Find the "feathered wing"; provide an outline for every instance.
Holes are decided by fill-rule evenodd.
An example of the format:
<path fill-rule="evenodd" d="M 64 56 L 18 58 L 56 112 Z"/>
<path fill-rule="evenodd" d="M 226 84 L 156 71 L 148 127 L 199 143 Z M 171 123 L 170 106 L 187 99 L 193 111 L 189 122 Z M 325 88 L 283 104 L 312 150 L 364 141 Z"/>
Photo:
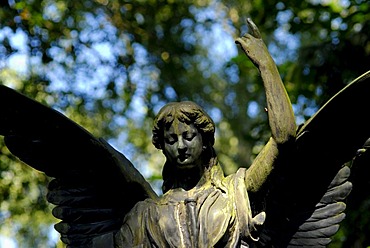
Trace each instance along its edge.
<path fill-rule="evenodd" d="M 297 131 L 297 136 L 294 146 L 287 150 L 282 152 L 277 160 L 269 179 L 252 198 L 259 200 L 263 199 L 264 204 L 263 208 L 266 212 L 266 222 L 260 234 L 260 239 L 256 247 L 324 247 L 331 242 L 331 237 L 337 232 L 340 223 L 345 217 L 344 211 L 346 207 L 345 201 L 352 188 L 352 184 L 348 181 L 350 174 L 350 168 L 345 164 L 354 158 L 358 149 L 362 147 L 364 143 L 370 136 L 370 121 L 367 115 L 370 110 L 370 102 L 367 97 L 370 92 L 370 71 L 356 79 L 331 99 L 310 119 Z M 259 207 L 255 205 L 255 211 L 260 211 Z"/>
<path fill-rule="evenodd" d="M 63 220 L 54 227 L 60 232 L 62 241 L 73 247 L 89 246 L 104 234 L 118 230 L 126 213 L 139 201 L 148 198 L 157 198 L 156 194 L 142 176 L 126 158 L 102 139 L 97 139 L 84 129 L 58 112 L 35 101 L 7 87 L 0 85 L 0 135 L 4 136 L 5 144 L 14 155 L 27 164 L 55 178 L 49 183 L 48 201 L 56 205 L 53 211 L 54 216 Z"/>

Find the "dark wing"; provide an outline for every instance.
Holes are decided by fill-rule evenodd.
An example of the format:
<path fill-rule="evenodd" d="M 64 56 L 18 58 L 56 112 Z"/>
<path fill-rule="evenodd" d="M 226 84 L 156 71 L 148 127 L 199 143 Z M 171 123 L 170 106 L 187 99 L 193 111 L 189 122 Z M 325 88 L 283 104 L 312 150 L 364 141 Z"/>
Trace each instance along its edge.
<path fill-rule="evenodd" d="M 27 164 L 55 178 L 49 183 L 48 201 L 56 205 L 53 211 L 54 216 L 64 220 L 55 227 L 62 235 L 62 241 L 73 246 L 90 245 L 94 237 L 118 230 L 126 213 L 139 201 L 149 198 L 157 197 L 152 189 L 142 176 L 126 158 L 102 139 L 97 139 L 84 129 L 60 113 L 37 102 L 7 87 L 0 85 L 0 135 L 4 136 L 5 144 L 14 155 Z"/>
<path fill-rule="evenodd" d="M 340 223 L 345 217 L 344 211 L 346 207 L 345 200 L 352 188 L 352 184 L 348 181 L 350 170 L 345 164 L 353 159 L 357 151 L 370 136 L 370 120 L 367 115 L 370 110 L 370 103 L 368 96 L 370 92 L 370 70 L 355 80 L 332 98 L 310 119 L 298 130 L 295 144 L 287 150 L 282 149 L 269 181 L 257 194 L 251 196 L 255 201 L 264 198 L 266 217 L 265 225 L 260 234 L 260 240 L 257 246 L 262 247 L 324 247 L 331 242 L 331 237 L 337 232 Z M 254 211 L 260 211 L 257 205 Z"/>

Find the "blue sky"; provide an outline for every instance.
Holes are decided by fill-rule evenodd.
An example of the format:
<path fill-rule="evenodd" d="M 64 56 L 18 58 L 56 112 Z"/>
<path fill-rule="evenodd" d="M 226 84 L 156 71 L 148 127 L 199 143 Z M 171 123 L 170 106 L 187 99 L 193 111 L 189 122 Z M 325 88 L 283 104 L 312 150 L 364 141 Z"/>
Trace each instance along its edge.
<path fill-rule="evenodd" d="M 92 48 L 85 51 L 79 59 L 89 61 L 91 66 L 95 66 L 100 69 L 95 71 L 94 76 L 95 80 L 86 80 L 86 75 L 82 72 L 77 76 L 76 91 L 91 95 L 93 94 L 97 97 L 103 97 L 105 93 L 95 89 L 97 86 L 106 81 L 108 76 L 112 74 L 109 64 L 118 53 L 123 53 L 119 49 L 119 44 L 112 42 L 98 42 L 93 44 Z M 222 68 L 223 64 L 238 54 L 238 49 L 234 42 L 233 33 L 237 33 L 231 27 L 217 21 L 209 30 L 205 30 L 203 25 L 198 25 L 195 30 L 200 33 L 207 33 L 207 35 L 198 35 L 203 38 L 201 42 L 203 46 L 208 48 L 209 55 L 214 57 L 217 62 L 213 64 L 211 69 L 216 71 Z M 8 68 L 15 71 L 18 76 L 27 76 L 30 72 L 31 67 L 41 71 L 46 69 L 37 66 L 40 62 L 37 57 L 30 57 L 29 52 L 27 35 L 21 31 L 13 32 L 9 29 L 5 28 L 0 31 L 0 42 L 5 36 L 9 37 L 10 43 L 15 52 L 4 61 L 0 61 L 0 70 L 3 68 Z M 281 27 L 275 31 L 275 35 L 278 41 L 285 42 L 289 40 L 288 46 L 290 54 L 283 53 L 276 45 L 272 44 L 268 47 L 272 55 L 278 64 L 283 63 L 285 58 L 296 55 L 294 53 L 299 44 L 298 38 L 289 34 L 284 26 L 288 19 L 291 13 L 285 12 L 280 15 L 279 20 Z M 55 59 L 55 63 L 53 67 L 47 68 L 47 76 L 52 80 L 51 90 L 63 90 L 67 85 L 64 80 L 68 80 L 68 77 L 57 62 L 68 59 L 61 49 L 54 47 L 49 50 Z M 146 87 L 150 87 L 151 82 L 147 80 L 147 85 L 141 85 L 133 100 L 134 110 L 131 114 L 132 118 L 139 121 L 146 113 L 142 97 Z M 200 22 L 207 18 L 216 19 L 217 14 L 212 6 L 205 12 L 200 12 L 195 9 L 193 11 Z M 138 43 L 135 49 L 137 49 L 137 62 L 142 65 L 147 65 L 146 52 Z M 7 237 L 0 239 L 0 247 L 16 248 L 15 242 Z M 80 38 L 92 39 L 99 36 L 99 33 L 88 33 L 88 29 Z M 142 73 L 141 68 L 137 67 L 137 71 L 133 70 L 132 74 L 133 80 L 139 80 Z M 252 103 L 247 110 L 252 117 L 256 113 L 258 106 Z M 218 120 L 222 114 L 216 110 L 210 112 L 213 119 Z M 55 231 L 51 231 L 51 238 L 54 243 L 58 240 L 59 234 Z M 104 32 L 114 32 L 113 27 L 106 24 Z M 139 169 L 143 175 L 148 175 L 151 173 L 143 170 L 147 166 L 141 166 Z M 107 66 L 101 66 L 101 61 L 106 62 Z M 95 21 L 91 18 L 90 22 L 93 26 Z M 169 87 L 168 94 L 173 94 L 173 93 Z M 183 39 L 190 39 L 193 37 L 188 36 Z M 124 87 L 124 79 L 122 79 L 122 87 Z M 123 139 L 118 138 L 121 144 Z M 222 36 L 222 42 L 218 41 Z M 113 144 L 118 142 L 113 140 Z M 131 159 L 129 154 L 125 154 Z M 14 84 L 10 86 L 17 87 Z"/>

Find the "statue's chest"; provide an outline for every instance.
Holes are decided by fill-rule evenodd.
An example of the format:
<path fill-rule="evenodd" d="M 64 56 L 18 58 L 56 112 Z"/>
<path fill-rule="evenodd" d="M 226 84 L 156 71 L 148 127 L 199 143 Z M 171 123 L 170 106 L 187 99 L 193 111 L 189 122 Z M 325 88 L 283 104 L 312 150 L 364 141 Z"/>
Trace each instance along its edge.
<path fill-rule="evenodd" d="M 176 247 L 209 247 L 215 245 L 223 236 L 232 223 L 232 219 L 234 209 L 232 201 L 228 195 L 223 193 L 219 190 L 212 187 L 198 192 L 186 192 L 176 195 L 165 205 L 158 205 L 158 212 L 159 219 L 158 224 L 168 242 Z"/>

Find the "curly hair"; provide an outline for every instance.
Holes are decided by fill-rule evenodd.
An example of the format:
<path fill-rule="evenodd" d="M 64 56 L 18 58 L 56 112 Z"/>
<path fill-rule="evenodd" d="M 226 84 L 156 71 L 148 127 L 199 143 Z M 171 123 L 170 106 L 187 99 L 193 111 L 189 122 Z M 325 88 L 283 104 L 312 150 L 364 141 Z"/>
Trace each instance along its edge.
<path fill-rule="evenodd" d="M 215 139 L 214 137 L 215 129 L 215 125 L 213 121 L 205 111 L 199 106 L 193 102 L 189 101 L 182 102 L 175 102 L 169 103 L 162 108 L 157 115 L 154 122 L 152 142 L 156 148 L 163 150 L 164 148 L 164 131 L 169 128 L 176 119 L 189 125 L 192 123 L 197 128 L 198 132 L 202 135 L 202 139 L 204 147 L 202 158 L 205 164 L 203 165 L 207 168 L 211 167 L 216 160 L 214 159 L 216 156 L 213 147 Z M 164 193 L 173 188 L 181 174 L 177 170 L 176 166 L 171 166 L 167 160 L 163 168 L 162 174 L 163 180 L 162 191 Z"/>
<path fill-rule="evenodd" d="M 214 145 L 214 141 L 215 125 L 213 121 L 209 116 L 200 106 L 193 102 L 189 101 L 185 101 L 181 102 L 173 102 L 169 103 L 162 108 L 157 115 L 154 121 L 154 126 L 152 132 L 153 133 L 152 140 L 153 145 L 157 148 L 163 150 L 164 142 L 164 132 L 165 128 L 169 128 L 175 119 L 187 124 L 193 123 L 198 130 L 201 134 L 203 139 L 204 144 L 208 145 L 212 147 Z"/>

